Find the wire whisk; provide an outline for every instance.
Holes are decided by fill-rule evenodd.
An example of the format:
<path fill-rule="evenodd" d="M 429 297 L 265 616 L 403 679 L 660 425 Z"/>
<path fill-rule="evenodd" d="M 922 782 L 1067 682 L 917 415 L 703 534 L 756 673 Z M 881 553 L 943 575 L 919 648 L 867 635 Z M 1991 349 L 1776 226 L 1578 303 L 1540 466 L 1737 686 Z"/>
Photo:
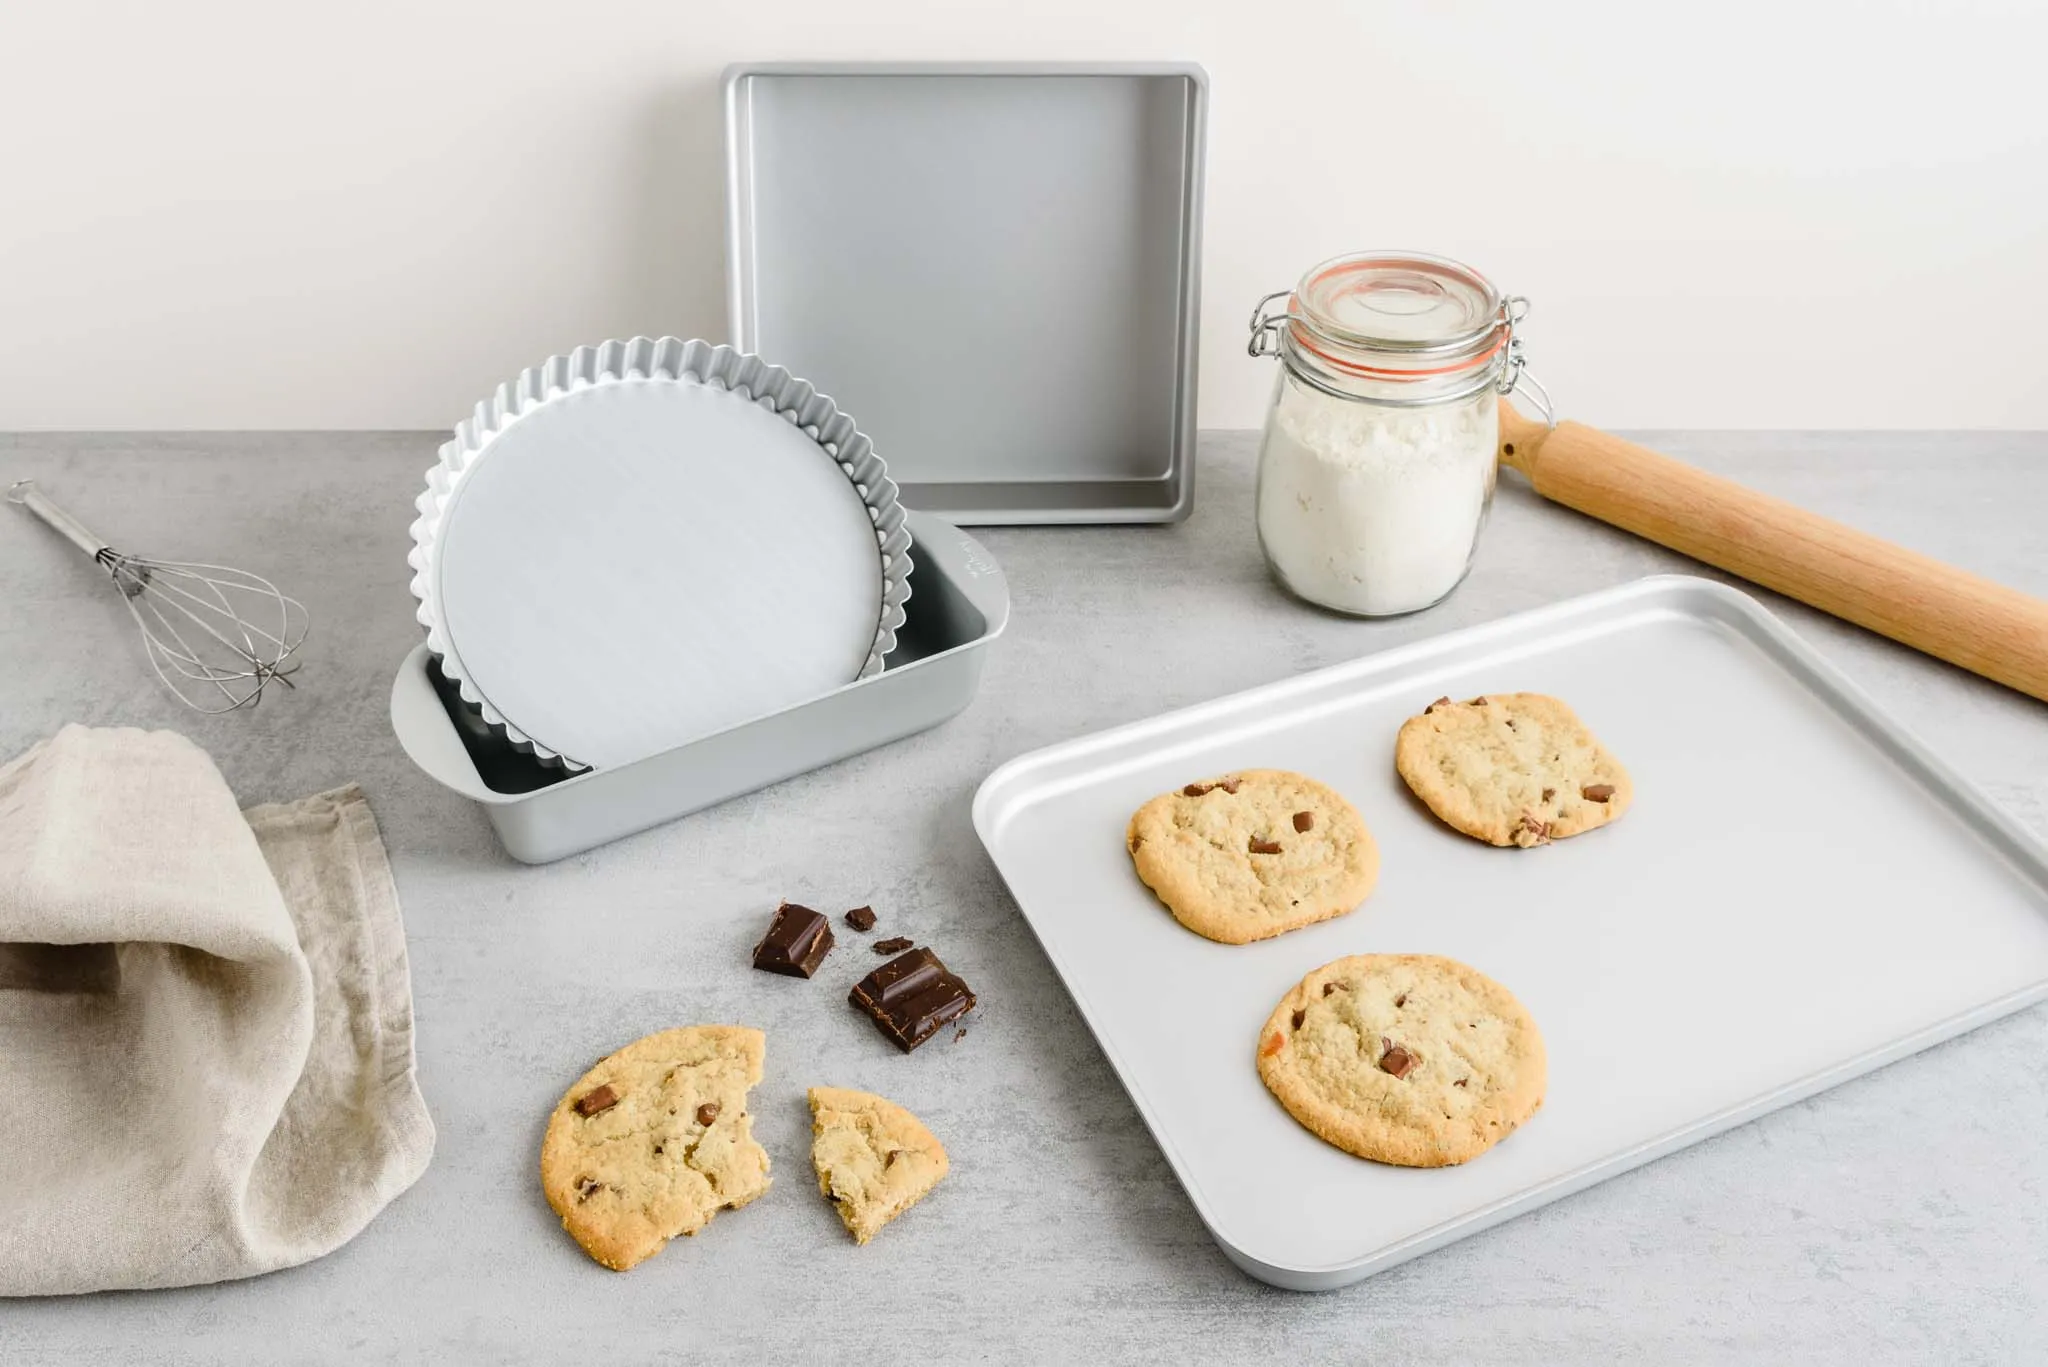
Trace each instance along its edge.
<path fill-rule="evenodd" d="M 108 573 L 142 635 L 149 661 L 166 688 L 193 710 L 215 715 L 255 705 L 271 681 L 294 688 L 289 676 L 299 668 L 293 659 L 307 635 L 308 617 L 304 607 L 261 576 L 230 567 L 187 562 L 160 561 L 116 551 L 38 490 L 33 480 L 21 480 L 8 487 L 7 500 L 26 509 L 76 545 Z"/>

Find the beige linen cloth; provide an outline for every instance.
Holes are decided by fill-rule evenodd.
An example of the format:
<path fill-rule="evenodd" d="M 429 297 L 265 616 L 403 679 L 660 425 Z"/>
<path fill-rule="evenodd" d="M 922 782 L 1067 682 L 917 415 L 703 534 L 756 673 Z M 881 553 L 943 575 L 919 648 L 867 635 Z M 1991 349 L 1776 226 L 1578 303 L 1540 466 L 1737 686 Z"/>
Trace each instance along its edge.
<path fill-rule="evenodd" d="M 311 1260 L 345 1243 L 426 1168 L 435 1137 L 414 1077 L 410 989 L 399 908 L 381 841 L 364 797 L 354 787 L 242 813 L 208 756 L 174 733 L 70 727 L 0 769 L 0 1295 L 26 1295 L 185 1285 L 249 1276 Z"/>

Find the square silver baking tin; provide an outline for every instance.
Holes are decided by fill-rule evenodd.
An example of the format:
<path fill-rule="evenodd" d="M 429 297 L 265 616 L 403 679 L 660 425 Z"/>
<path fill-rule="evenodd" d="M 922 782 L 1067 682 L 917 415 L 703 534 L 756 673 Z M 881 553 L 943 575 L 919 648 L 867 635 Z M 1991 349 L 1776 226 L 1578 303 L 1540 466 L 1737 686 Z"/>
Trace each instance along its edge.
<path fill-rule="evenodd" d="M 967 707 L 978 686 L 987 648 L 1007 624 L 1009 601 L 1005 578 L 992 558 L 975 540 L 931 515 L 907 514 L 914 560 L 907 616 L 882 671 L 806 702 L 622 766 L 566 774 L 523 753 L 467 706 L 437 670 L 424 641 L 405 658 L 392 685 L 391 720 L 401 746 L 429 777 L 482 806 L 506 851 L 521 862 L 545 864 L 937 725 Z"/>
<path fill-rule="evenodd" d="M 1207 77 L 1195 64 L 779 64 L 736 65 L 726 72 L 729 323 L 736 347 L 771 355 L 863 419 L 909 505 L 967 524 L 1178 521 L 1190 511 L 1193 491 L 1200 254 Z"/>

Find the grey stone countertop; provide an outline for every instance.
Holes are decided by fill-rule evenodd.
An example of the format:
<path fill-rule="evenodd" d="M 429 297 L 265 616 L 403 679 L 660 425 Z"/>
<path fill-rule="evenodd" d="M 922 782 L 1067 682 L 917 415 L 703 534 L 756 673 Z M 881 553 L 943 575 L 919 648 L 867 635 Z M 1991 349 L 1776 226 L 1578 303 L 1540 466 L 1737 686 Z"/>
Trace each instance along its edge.
<path fill-rule="evenodd" d="M 390 678 L 417 636 L 405 557 L 412 500 L 438 440 L 433 434 L 0 435 L 0 483 L 27 475 L 124 548 L 259 568 L 307 602 L 314 623 L 297 692 L 223 719 L 187 714 L 158 690 L 112 592 L 69 546 L 12 510 L 0 510 L 0 756 L 12 756 L 67 722 L 178 728 L 209 750 L 245 804 L 361 782 L 389 845 L 409 933 L 421 1083 L 440 1136 L 429 1172 L 348 1246 L 318 1262 L 241 1284 L 0 1304 L 0 1361 L 256 1361 L 1372 1362 L 2043 1361 L 2048 1334 L 2048 1009 L 2029 1010 L 1345 1290 L 1316 1296 L 1277 1291 L 1244 1277 L 1215 1249 L 972 833 L 968 798 L 994 765 L 1031 748 L 1690 562 L 1541 501 L 1507 476 L 1470 579 L 1443 607 L 1383 624 L 1351 621 L 1295 603 L 1267 579 L 1252 533 L 1253 436 L 1204 435 L 1195 515 L 1175 528 L 995 528 L 981 534 L 1010 577 L 1014 614 L 970 709 L 942 728 L 547 868 L 505 858 L 478 810 L 415 771 L 387 726 Z M 768 1031 L 768 1076 L 753 1101 L 778 1180 L 769 1196 L 622 1277 L 599 1269 L 561 1232 L 536 1186 L 536 1153 L 548 1110 L 592 1058 L 668 1024 L 727 1019 Z M 1660 449 L 2033 593 L 2048 595 L 2048 434 L 1647 434 Z M 2048 833 L 2048 707 L 1768 595 L 1765 600 L 1911 728 L 2032 828 Z M 931 943 L 981 994 L 967 1034 L 900 1057 L 843 1004 L 845 964 L 809 983 L 750 972 L 744 955 L 782 897 L 836 910 L 871 901 L 888 929 Z M 954 1173 L 925 1204 L 864 1249 L 848 1240 L 809 1175 L 804 1086 L 820 1081 L 879 1090 L 918 1111 L 951 1148 Z M 1939 948 L 1941 907 L 1927 907 L 1930 950 Z"/>

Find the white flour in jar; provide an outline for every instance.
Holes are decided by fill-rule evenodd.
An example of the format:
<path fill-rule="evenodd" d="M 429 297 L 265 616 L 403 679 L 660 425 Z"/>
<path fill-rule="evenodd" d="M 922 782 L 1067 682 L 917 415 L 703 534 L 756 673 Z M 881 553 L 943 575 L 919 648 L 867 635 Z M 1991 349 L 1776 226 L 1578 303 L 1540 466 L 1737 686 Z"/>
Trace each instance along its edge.
<path fill-rule="evenodd" d="M 1457 403 L 1408 408 L 1329 400 L 1284 379 L 1274 418 L 1268 424 L 1259 472 L 1258 529 L 1265 556 L 1291 590 L 1315 602 L 1365 616 L 1418 610 L 1440 600 L 1456 586 L 1467 568 L 1494 484 L 1499 411 L 1491 387 Z"/>

